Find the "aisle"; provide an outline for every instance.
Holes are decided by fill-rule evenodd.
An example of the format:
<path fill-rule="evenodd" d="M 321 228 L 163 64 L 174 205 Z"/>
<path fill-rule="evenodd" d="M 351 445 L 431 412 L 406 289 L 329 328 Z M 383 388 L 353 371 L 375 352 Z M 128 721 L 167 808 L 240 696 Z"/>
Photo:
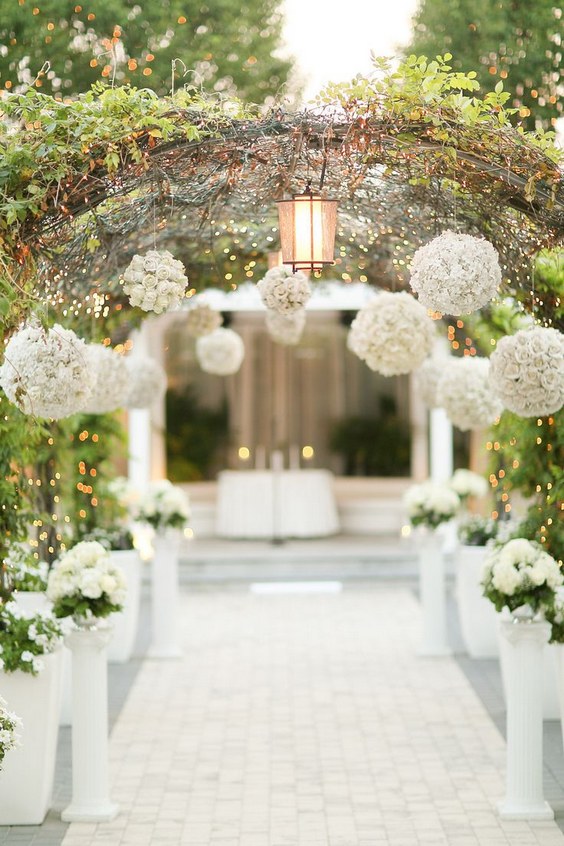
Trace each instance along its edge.
<path fill-rule="evenodd" d="M 554 823 L 501 823 L 494 808 L 503 791 L 504 743 L 461 671 L 452 659 L 420 659 L 415 656 L 418 604 L 407 588 L 378 585 L 346 588 L 341 594 L 261 595 L 223 589 L 182 595 L 184 657 L 181 661 L 145 661 L 114 730 L 111 743 L 113 798 L 121 803 L 122 813 L 110 825 L 71 824 L 63 846 L 179 844 L 194 846 L 462 846 L 564 846 L 564 836 Z"/>

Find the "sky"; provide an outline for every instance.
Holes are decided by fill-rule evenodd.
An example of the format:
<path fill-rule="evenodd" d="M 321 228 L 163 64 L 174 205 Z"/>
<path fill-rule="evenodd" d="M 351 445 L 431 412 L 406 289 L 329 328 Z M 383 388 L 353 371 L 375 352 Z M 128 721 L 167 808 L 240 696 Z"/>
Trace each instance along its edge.
<path fill-rule="evenodd" d="M 398 45 L 408 41 L 410 30 L 410 21 L 418 4 L 417 0 L 342 0 L 338 3 L 334 0 L 285 0 L 284 5 L 286 19 L 285 36 L 289 49 L 295 57 L 306 80 L 305 100 L 311 99 L 326 82 L 339 82 L 350 79 L 358 72 L 369 73 L 372 67 L 370 59 L 371 50 L 377 55 L 394 56 Z"/>

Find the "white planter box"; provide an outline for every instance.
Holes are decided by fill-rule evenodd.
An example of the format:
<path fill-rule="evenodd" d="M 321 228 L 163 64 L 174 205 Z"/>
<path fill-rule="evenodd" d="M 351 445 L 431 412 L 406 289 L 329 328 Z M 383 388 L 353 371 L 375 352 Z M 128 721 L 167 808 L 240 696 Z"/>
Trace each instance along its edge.
<path fill-rule="evenodd" d="M 42 591 L 18 591 L 13 594 L 13 600 L 22 611 L 27 614 L 32 614 L 51 611 L 52 603 L 47 597 L 46 593 Z"/>
<path fill-rule="evenodd" d="M 0 672 L 0 690 L 10 709 L 22 719 L 21 746 L 11 751 L 5 758 L 3 768 L 0 772 L 0 825 L 38 825 L 42 823 L 51 804 L 58 732 L 62 671 L 62 648 L 44 658 L 45 666 L 42 672 L 35 677 L 23 672 L 6 673 Z"/>
<path fill-rule="evenodd" d="M 483 596 L 480 580 L 486 552 L 486 546 L 474 546 L 460 545 L 458 548 L 456 574 L 456 594 L 461 630 L 466 650 L 472 658 L 492 658 L 499 656 L 497 613 L 492 602 Z"/>
<path fill-rule="evenodd" d="M 137 633 L 141 593 L 142 571 L 142 563 L 137 550 L 127 550 L 123 551 L 111 551 L 112 562 L 123 571 L 127 584 L 127 591 L 123 610 L 112 615 L 109 619 L 113 632 L 108 648 L 108 661 L 122 664 L 131 658 Z"/>

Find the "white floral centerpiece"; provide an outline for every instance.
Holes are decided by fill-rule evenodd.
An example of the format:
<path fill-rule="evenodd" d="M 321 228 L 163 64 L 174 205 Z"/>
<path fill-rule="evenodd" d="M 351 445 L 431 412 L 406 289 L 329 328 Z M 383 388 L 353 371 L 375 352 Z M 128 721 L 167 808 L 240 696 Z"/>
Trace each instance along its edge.
<path fill-rule="evenodd" d="M 47 595 L 53 603 L 53 613 L 58 617 L 72 616 L 78 626 L 88 626 L 98 618 L 104 618 L 114 612 L 122 610 L 126 588 L 126 583 L 121 569 L 114 564 L 108 551 L 97 541 L 81 541 L 60 556 L 55 562 L 49 575 Z"/>
<path fill-rule="evenodd" d="M 11 543 L 4 560 L 8 568 L 13 590 L 23 592 L 46 591 L 49 567 L 46 562 L 35 559 L 33 553 L 21 543 Z"/>
<path fill-rule="evenodd" d="M 262 301 L 267 308 L 282 314 L 290 314 L 304 308 L 311 296 L 312 291 L 308 280 L 304 273 L 299 271 L 294 273 L 291 269 L 281 266 L 276 266 L 267 271 L 265 275 L 257 284 Z"/>
<path fill-rule="evenodd" d="M 448 484 L 441 484 L 428 480 L 422 483 L 411 486 L 404 495 L 403 502 L 407 509 L 410 522 L 415 526 L 423 526 L 434 530 L 443 523 L 450 521 L 456 514 L 460 505 L 459 497 Z"/>
<path fill-rule="evenodd" d="M 188 497 L 181 489 L 175 486 L 168 480 L 152 481 L 147 490 L 140 498 L 137 510 L 137 519 L 150 525 L 157 531 L 169 528 L 184 528 L 189 520 L 191 513 Z"/>
<path fill-rule="evenodd" d="M 94 383 L 94 375 L 88 364 L 87 346 L 73 331 L 57 325 L 47 330 L 39 324 L 29 323 L 21 327 L 10 339 L 5 349 L 4 361 L 0 369 L 0 384 L 10 401 L 17 405 L 23 413 L 45 418 L 61 419 L 80 411 L 90 398 Z"/>
<path fill-rule="evenodd" d="M 446 231 L 415 251 L 412 262 L 410 284 L 419 297 L 419 301 L 426 307 L 444 314 L 455 315 L 467 314 L 481 308 L 496 296 L 502 277 L 498 254 L 492 244 L 484 239 L 465 234 L 458 234 L 451 231 Z"/>
<path fill-rule="evenodd" d="M 556 590 L 563 584 L 564 580 L 559 566 L 553 557 L 544 551 L 539 545 L 524 538 L 517 538 L 491 550 L 485 562 L 482 580 L 484 595 L 493 602 L 497 611 L 501 611 L 505 607 L 514 612 L 524 606 L 529 606 L 532 615 L 553 605 Z"/>
<path fill-rule="evenodd" d="M 421 366 L 414 371 L 415 380 L 419 392 L 425 404 L 428 408 L 435 408 L 439 406 L 438 393 L 438 387 L 441 379 L 450 360 L 447 356 L 439 357 L 431 356 L 425 360 Z"/>
<path fill-rule="evenodd" d="M 245 352 L 243 342 L 240 336 L 232 330 L 227 328 L 218 328 L 212 332 L 197 339 L 196 344 L 196 355 L 202 370 L 208 373 L 225 376 L 234 374 L 238 371 L 243 361 Z"/>
<path fill-rule="evenodd" d="M 564 644 L 564 590 L 560 588 L 555 592 L 554 603 L 545 609 L 545 616 L 547 620 L 551 625 L 551 634 L 549 642 L 552 643 Z"/>
<path fill-rule="evenodd" d="M 7 752 L 19 746 L 20 740 L 19 732 L 22 727 L 21 720 L 14 714 L 7 710 L 6 702 L 0 696 L 0 770 L 2 767 L 2 763 Z"/>
<path fill-rule="evenodd" d="M 101 344 L 88 344 L 87 349 L 88 366 L 94 375 L 94 383 L 92 393 L 89 399 L 81 409 L 82 413 L 95 414 L 109 413 L 124 406 L 129 384 L 129 378 L 124 357 L 112 349 Z"/>
<path fill-rule="evenodd" d="M 268 309 L 266 316 L 266 327 L 269 334 L 273 341 L 277 343 L 289 346 L 297 345 L 302 337 L 306 322 L 306 313 L 304 309 L 296 311 L 291 314 L 282 314 L 276 311 Z"/>
<path fill-rule="evenodd" d="M 461 544 L 465 546 L 473 546 L 480 547 L 484 546 L 498 537 L 499 529 L 499 521 L 476 514 L 471 514 L 464 519 L 457 527 L 457 535 Z"/>
<path fill-rule="evenodd" d="M 147 356 L 138 356 L 125 357 L 125 365 L 128 377 L 128 385 L 125 397 L 124 406 L 128 408 L 140 409 L 150 407 L 154 401 L 160 400 L 166 391 L 167 383 L 167 377 L 163 368 L 153 359 Z"/>
<path fill-rule="evenodd" d="M 205 303 L 192 303 L 186 313 L 186 330 L 191 337 L 197 338 L 210 333 L 221 326 L 223 322 L 223 317 L 220 312 Z"/>
<path fill-rule="evenodd" d="M 492 389 L 488 378 L 490 367 L 488 359 L 467 356 L 463 358 L 451 359 L 438 384 L 437 399 L 454 425 L 463 431 L 490 426 L 500 416 L 503 406 L 497 395 Z"/>
<path fill-rule="evenodd" d="M 149 250 L 145 255 L 136 254 L 131 261 L 123 275 L 123 288 L 128 297 L 131 306 L 136 306 L 145 311 L 151 311 L 159 314 L 178 305 L 184 296 L 188 281 L 184 267 L 181 262 L 175 259 L 170 252 L 166 251 Z"/>
<path fill-rule="evenodd" d="M 36 676 L 44 667 L 43 656 L 55 651 L 61 642 L 63 634 L 60 624 L 49 614 L 38 613 L 31 615 L 24 613 L 15 602 L 8 602 L 0 606 L 0 668 L 5 672 L 9 673 L 19 670 Z"/>
<path fill-rule="evenodd" d="M 347 341 L 348 348 L 368 365 L 373 370 L 388 376 L 410 372 L 421 365 L 422 360 L 428 356 L 432 349 L 435 338 L 435 328 L 425 309 L 409 294 L 405 292 L 392 293 L 382 292 L 361 308 L 352 322 Z"/>
<path fill-rule="evenodd" d="M 466 502 L 469 497 L 482 497 L 486 495 L 488 491 L 488 483 L 484 477 L 468 469 L 456 469 L 451 478 L 450 483 L 451 488 L 457 493 L 462 503 Z"/>
<path fill-rule="evenodd" d="M 498 341 L 496 349 L 491 356 L 490 382 L 493 389 L 503 402 L 507 409 L 523 417 L 542 417 L 560 410 L 564 402 L 564 335 L 554 328 L 537 327 L 521 330 L 510 336 L 505 336 Z"/>

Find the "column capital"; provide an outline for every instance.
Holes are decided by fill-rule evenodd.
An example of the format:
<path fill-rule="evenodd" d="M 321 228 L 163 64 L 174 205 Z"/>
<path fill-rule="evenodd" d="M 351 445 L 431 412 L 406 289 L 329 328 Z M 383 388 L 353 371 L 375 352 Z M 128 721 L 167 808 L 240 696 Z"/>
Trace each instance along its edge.
<path fill-rule="evenodd" d="M 551 628 L 549 623 L 543 620 L 523 620 L 513 619 L 500 622 L 500 632 L 507 641 L 512 644 L 527 642 L 540 645 L 544 645 L 549 640 Z"/>

